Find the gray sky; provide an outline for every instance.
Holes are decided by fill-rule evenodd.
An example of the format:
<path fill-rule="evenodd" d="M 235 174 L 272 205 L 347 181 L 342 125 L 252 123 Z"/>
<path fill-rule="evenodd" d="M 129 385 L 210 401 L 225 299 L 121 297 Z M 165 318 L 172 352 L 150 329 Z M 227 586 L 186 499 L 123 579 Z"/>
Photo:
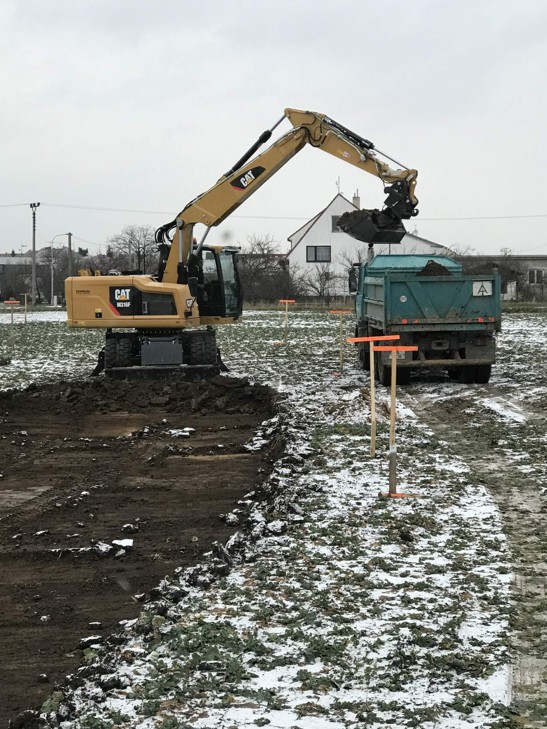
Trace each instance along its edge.
<path fill-rule="evenodd" d="M 29 248 L 32 232 L 29 203 L 39 201 L 37 247 L 43 247 L 54 235 L 71 230 L 80 244 L 94 252 L 127 224 L 160 226 L 218 179 L 288 106 L 322 112 L 367 138 L 407 166 L 418 168 L 419 216 L 406 227 L 440 243 L 495 254 L 503 248 L 547 255 L 547 201 L 541 172 L 547 165 L 547 3 L 543 0 L 312 0 L 149 0 L 2 0 L 0 7 L 2 99 L 0 205 L 28 204 L 0 209 L 0 252 Z M 335 197 L 337 178 L 348 199 L 358 188 L 363 207 L 379 207 L 385 198 L 379 180 L 312 148 L 306 148 L 209 236 L 209 240 L 244 244 L 250 234 L 271 234 L 287 249 L 286 238 Z M 435 218 L 494 217 L 490 220 L 434 220 Z M 116 212 L 84 208 L 109 208 L 149 212 Z M 507 219 L 503 216 L 545 216 Z"/>

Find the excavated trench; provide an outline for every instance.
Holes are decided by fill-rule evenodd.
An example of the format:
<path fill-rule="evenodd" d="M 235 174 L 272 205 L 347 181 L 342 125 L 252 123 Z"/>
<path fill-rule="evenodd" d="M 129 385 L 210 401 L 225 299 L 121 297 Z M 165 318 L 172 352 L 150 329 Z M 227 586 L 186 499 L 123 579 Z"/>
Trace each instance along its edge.
<path fill-rule="evenodd" d="M 177 567 L 193 565 L 214 541 L 224 542 L 237 527 L 221 518 L 269 472 L 281 446 L 275 439 L 262 449 L 246 448 L 259 424 L 274 414 L 274 394 L 266 387 L 251 386 L 246 380 L 226 377 L 188 383 L 173 377 L 150 381 L 96 379 L 86 383 L 56 384 L 0 394 L 0 646 L 0 727 L 28 708 L 38 708 L 54 686 L 82 662 L 86 636 L 107 636 L 121 620 L 136 617 L 158 582 Z"/>

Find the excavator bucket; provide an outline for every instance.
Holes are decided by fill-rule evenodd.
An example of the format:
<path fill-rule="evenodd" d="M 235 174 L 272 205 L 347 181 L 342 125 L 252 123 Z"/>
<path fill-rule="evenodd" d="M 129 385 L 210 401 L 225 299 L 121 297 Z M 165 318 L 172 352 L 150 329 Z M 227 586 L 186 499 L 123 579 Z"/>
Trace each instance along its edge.
<path fill-rule="evenodd" d="M 379 243 L 395 244 L 401 242 L 402 238 L 406 235 L 406 231 L 400 219 L 389 209 L 382 211 L 377 209 L 369 210 L 363 209 L 345 213 L 339 218 L 338 227 L 344 232 L 358 240 L 372 244 Z"/>

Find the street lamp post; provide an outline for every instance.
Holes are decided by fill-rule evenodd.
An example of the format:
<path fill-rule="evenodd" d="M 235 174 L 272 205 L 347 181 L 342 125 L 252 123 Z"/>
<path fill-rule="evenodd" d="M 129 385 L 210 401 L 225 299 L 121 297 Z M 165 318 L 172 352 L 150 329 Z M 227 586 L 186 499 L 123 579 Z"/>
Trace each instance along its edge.
<path fill-rule="evenodd" d="M 36 302 L 36 210 L 39 205 L 40 207 L 40 202 L 35 203 L 30 203 L 30 207 L 32 211 L 33 224 L 32 241 L 32 261 L 31 284 L 31 296 L 33 306 Z"/>
<path fill-rule="evenodd" d="M 53 305 L 54 299 L 54 270 L 53 247 L 53 243 L 56 238 L 64 235 L 71 236 L 71 233 L 62 233 L 54 236 L 50 242 L 50 304 Z"/>

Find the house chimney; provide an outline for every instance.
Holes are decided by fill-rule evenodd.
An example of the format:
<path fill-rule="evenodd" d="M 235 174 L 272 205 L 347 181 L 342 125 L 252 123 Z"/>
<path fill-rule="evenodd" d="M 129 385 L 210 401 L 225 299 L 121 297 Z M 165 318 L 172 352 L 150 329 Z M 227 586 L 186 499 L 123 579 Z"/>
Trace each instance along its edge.
<path fill-rule="evenodd" d="M 352 201 L 354 205 L 357 209 L 360 209 L 361 204 L 360 203 L 360 199 L 359 192 L 357 189 L 353 196 Z"/>

